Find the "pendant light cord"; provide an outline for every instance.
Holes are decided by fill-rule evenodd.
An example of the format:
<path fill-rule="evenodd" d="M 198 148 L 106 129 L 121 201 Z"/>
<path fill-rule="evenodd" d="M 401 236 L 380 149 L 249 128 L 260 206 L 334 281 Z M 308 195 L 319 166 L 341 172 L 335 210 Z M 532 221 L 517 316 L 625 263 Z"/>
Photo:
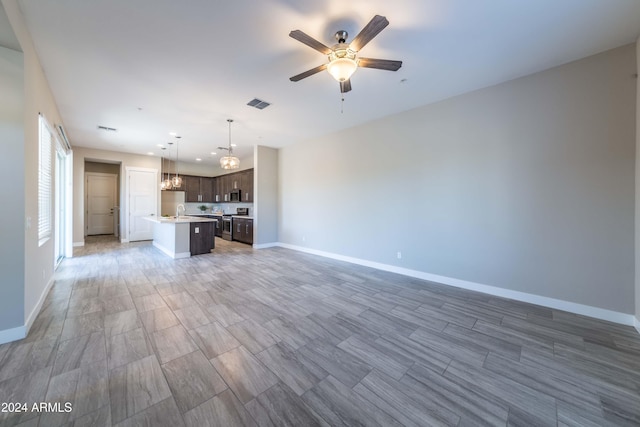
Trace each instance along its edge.
<path fill-rule="evenodd" d="M 177 141 L 176 144 L 176 177 L 180 176 L 179 175 L 178 173 L 179 167 L 179 141 L 181 137 L 177 136 L 176 137 Z"/>
<path fill-rule="evenodd" d="M 232 119 L 228 119 L 229 135 L 228 152 L 229 157 L 233 156 L 232 155 L 231 138 L 231 124 L 233 120 Z"/>

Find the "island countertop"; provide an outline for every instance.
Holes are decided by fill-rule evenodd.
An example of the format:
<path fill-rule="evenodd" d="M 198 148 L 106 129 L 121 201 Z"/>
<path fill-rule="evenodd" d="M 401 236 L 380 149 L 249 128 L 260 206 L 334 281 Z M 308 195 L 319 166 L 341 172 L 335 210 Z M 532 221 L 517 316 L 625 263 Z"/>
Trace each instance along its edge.
<path fill-rule="evenodd" d="M 204 222 L 217 222 L 218 220 L 214 218 L 199 217 L 191 216 L 167 217 L 148 216 L 143 218 L 149 221 L 161 224 L 183 223 Z"/>
<path fill-rule="evenodd" d="M 210 224 L 218 221 L 213 218 L 202 218 L 186 216 L 172 217 L 167 217 L 145 216 L 144 219 L 154 223 L 153 230 L 153 245 L 173 259 L 185 258 L 195 255 L 210 253 L 215 246 L 215 224 Z"/>

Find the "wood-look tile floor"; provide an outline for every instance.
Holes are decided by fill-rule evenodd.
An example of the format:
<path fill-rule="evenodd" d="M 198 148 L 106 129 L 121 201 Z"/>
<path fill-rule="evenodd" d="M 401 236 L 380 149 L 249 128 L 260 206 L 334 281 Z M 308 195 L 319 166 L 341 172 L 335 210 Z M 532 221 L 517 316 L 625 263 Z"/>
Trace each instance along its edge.
<path fill-rule="evenodd" d="M 71 412 L 0 413 L 0 426 L 308 426 L 323 425 L 438 426 L 503 425 L 570 426 L 640 425 L 640 336 L 635 329 L 545 308 L 436 284 L 279 248 L 255 250 L 246 245 L 218 240 L 215 253 L 173 261 L 146 242 L 125 244 L 106 237 L 92 238 L 58 269 L 55 283 L 26 339 L 0 346 L 0 402 L 69 402 Z"/>

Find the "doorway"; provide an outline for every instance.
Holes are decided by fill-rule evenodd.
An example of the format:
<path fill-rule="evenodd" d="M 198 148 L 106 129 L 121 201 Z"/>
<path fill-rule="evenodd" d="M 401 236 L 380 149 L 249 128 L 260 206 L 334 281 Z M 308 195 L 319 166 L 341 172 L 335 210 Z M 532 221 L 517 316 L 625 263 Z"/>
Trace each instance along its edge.
<path fill-rule="evenodd" d="M 84 185 L 85 207 L 84 211 L 85 219 L 85 226 L 84 233 L 85 237 L 95 235 L 111 235 L 118 236 L 120 229 L 120 221 L 119 217 L 121 164 L 96 161 L 86 159 L 85 164 Z"/>
<path fill-rule="evenodd" d="M 117 175 L 113 174 L 86 172 L 86 191 L 87 195 L 86 202 L 87 209 L 86 213 L 87 217 L 87 235 L 103 235 L 114 234 L 116 228 L 115 219 L 117 214 L 116 210 L 117 196 Z"/>
<path fill-rule="evenodd" d="M 157 169 L 148 169 L 144 168 L 126 167 L 126 178 L 127 182 L 126 187 L 128 202 L 127 208 L 128 226 L 128 241 L 153 240 L 153 223 L 144 219 L 145 217 L 156 216 L 158 212 L 158 198 L 159 188 L 158 184 L 159 180 Z"/>

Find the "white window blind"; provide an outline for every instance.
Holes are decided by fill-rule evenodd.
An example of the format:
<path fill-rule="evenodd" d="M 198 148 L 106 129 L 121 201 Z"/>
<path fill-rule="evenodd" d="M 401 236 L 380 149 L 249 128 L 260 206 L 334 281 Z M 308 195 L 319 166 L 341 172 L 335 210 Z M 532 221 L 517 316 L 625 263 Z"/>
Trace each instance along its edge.
<path fill-rule="evenodd" d="M 39 245 L 43 244 L 51 237 L 52 227 L 52 155 L 53 146 L 52 135 L 50 128 L 41 114 L 39 117 L 39 168 L 38 191 L 38 231 Z"/>

